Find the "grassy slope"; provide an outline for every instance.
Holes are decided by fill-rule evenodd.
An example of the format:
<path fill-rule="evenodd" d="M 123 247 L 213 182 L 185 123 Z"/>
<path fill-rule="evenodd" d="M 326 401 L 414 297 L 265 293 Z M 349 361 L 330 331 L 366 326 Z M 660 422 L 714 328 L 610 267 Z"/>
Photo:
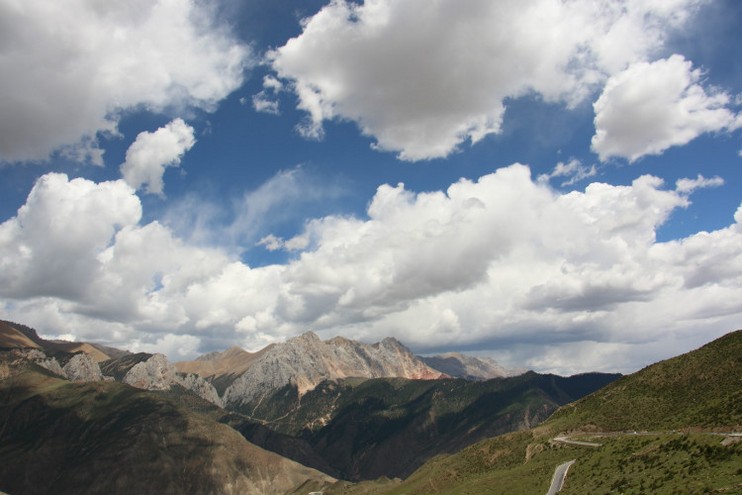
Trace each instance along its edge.
<path fill-rule="evenodd" d="M 562 409 L 551 418 L 550 425 L 554 428 L 566 430 L 593 425 L 596 429 L 613 431 L 672 429 L 699 427 L 706 429 L 735 427 L 742 428 L 742 330 L 729 334 L 706 345 L 695 351 L 658 363 L 617 381 L 596 393 Z"/>
<path fill-rule="evenodd" d="M 160 394 L 140 390 L 117 383 L 74 384 L 37 371 L 30 370 L 0 382 L 0 489 L 16 495 L 27 493 L 282 493 L 309 478 L 323 478 L 321 474 L 247 443 L 237 432 L 205 415 L 193 412 L 173 399 Z"/>
<path fill-rule="evenodd" d="M 740 416 L 742 381 L 742 333 L 738 330 L 691 353 L 656 364 L 620 380 L 560 411 L 542 425 L 532 430 L 510 434 L 480 442 L 456 454 L 430 460 L 403 482 L 369 482 L 350 487 L 337 485 L 325 488 L 326 495 L 345 494 L 421 495 L 426 494 L 531 494 L 546 493 L 555 467 L 562 462 L 576 459 L 561 493 L 682 494 L 742 493 L 742 441 L 722 443 L 724 437 L 712 431 L 742 431 Z M 550 439 L 562 432 L 570 432 L 576 438 L 602 443 L 602 448 L 592 448 L 553 443 Z M 655 430 L 655 433 L 637 434 L 625 430 Z M 598 430 L 618 432 L 596 436 Z"/>

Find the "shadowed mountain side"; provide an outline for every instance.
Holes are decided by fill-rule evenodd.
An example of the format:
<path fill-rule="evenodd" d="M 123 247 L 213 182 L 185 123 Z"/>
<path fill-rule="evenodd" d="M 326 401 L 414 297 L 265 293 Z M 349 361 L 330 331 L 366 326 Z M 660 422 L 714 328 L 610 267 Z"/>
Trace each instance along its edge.
<path fill-rule="evenodd" d="M 169 397 L 116 383 L 72 384 L 37 371 L 27 371 L 0 382 L 0 422 L 3 426 L 0 432 L 0 489 L 16 495 L 44 493 L 94 493 L 225 494 L 234 493 L 281 494 L 309 479 L 330 480 L 327 476 L 248 443 L 239 433 L 205 415 L 197 413 Z"/>
<path fill-rule="evenodd" d="M 477 382 L 461 380 L 351 379 L 323 383 L 300 398 L 295 388 L 285 387 L 257 405 L 253 411 L 266 419 L 262 427 L 256 426 L 253 421 L 230 423 L 251 441 L 293 459 L 349 480 L 373 479 L 381 476 L 406 477 L 426 460 L 440 453 L 456 451 L 481 439 L 533 426 L 547 418 L 558 406 L 572 401 L 616 379 L 619 375 L 586 374 L 568 378 L 530 372 L 518 377 Z"/>

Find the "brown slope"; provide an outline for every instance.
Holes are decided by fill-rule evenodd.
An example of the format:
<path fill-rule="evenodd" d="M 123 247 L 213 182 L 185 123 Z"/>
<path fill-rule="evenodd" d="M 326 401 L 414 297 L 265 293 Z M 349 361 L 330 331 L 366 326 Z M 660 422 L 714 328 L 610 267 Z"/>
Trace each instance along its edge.
<path fill-rule="evenodd" d="M 97 362 L 101 362 L 109 359 L 112 357 L 99 347 L 89 343 L 83 342 L 74 342 L 58 340 L 49 341 L 40 337 L 35 329 L 16 323 L 0 320 L 0 347 L 29 347 L 41 349 L 47 351 L 60 351 L 68 353 L 74 353 L 83 352 L 87 354 Z M 5 345 L 5 343 L 11 344 L 15 341 L 16 345 Z"/>
<path fill-rule="evenodd" d="M 82 342 L 51 341 L 50 341 L 49 342 L 49 347 L 53 349 L 70 353 L 74 353 L 83 352 L 88 355 L 94 360 L 99 363 L 111 359 L 111 357 L 90 343 Z"/>
<path fill-rule="evenodd" d="M 11 324 L 8 322 L 0 321 L 0 348 L 40 348 L 40 346 L 30 338 Z"/>
<path fill-rule="evenodd" d="M 29 371 L 0 383 L 0 422 L 3 426 L 0 436 L 0 489 L 16 495 L 43 493 L 91 493 L 228 494 L 232 493 L 277 494 L 284 493 L 307 480 L 328 480 L 327 476 L 252 445 L 234 430 L 215 421 L 209 414 L 197 413 L 168 396 L 136 389 L 117 383 L 74 384 L 34 371 Z"/>
<path fill-rule="evenodd" d="M 192 361 L 185 361 L 174 363 L 178 371 L 198 374 L 204 378 L 217 377 L 225 375 L 238 375 L 244 373 L 254 361 L 258 357 L 269 349 L 270 346 L 262 350 L 255 353 L 248 352 L 237 346 L 233 346 L 225 351 L 211 356 L 207 359 L 199 359 Z"/>

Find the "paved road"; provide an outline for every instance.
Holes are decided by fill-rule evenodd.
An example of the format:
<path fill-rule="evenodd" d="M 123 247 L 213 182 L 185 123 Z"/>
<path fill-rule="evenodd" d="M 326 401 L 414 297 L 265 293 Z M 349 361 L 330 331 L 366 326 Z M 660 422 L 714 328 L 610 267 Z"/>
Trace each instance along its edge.
<path fill-rule="evenodd" d="M 561 490 L 569 468 L 576 460 L 571 460 L 560 465 L 556 467 L 554 474 L 552 478 L 551 485 L 546 495 L 555 495 Z"/>
<path fill-rule="evenodd" d="M 561 436 L 553 437 L 553 441 L 567 444 L 581 446 L 597 448 L 602 446 L 602 444 L 593 442 L 581 441 L 572 440 L 567 437 Z"/>

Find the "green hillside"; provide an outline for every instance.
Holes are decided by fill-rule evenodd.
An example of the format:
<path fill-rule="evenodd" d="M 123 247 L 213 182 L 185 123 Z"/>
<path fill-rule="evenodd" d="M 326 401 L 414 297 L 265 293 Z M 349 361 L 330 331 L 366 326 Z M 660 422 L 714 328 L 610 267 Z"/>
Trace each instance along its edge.
<path fill-rule="evenodd" d="M 695 351 L 656 364 L 616 381 L 591 395 L 561 409 L 539 427 L 482 441 L 452 455 L 431 459 L 404 481 L 383 480 L 350 486 L 339 483 L 324 488 L 326 495 L 343 494 L 415 495 L 544 494 L 548 491 L 555 466 L 574 459 L 561 494 L 741 494 L 742 490 L 742 426 L 740 411 L 742 404 L 742 332 L 737 330 Z M 587 445 L 567 443 L 582 441 Z"/>
<path fill-rule="evenodd" d="M 624 430 L 662 430 L 698 427 L 705 429 L 715 429 L 742 428 L 742 330 L 728 334 L 692 352 L 652 365 L 634 374 L 618 380 L 599 392 L 563 408 L 550 419 L 550 427 L 565 430 L 591 426 L 599 430 L 619 431 Z"/>

